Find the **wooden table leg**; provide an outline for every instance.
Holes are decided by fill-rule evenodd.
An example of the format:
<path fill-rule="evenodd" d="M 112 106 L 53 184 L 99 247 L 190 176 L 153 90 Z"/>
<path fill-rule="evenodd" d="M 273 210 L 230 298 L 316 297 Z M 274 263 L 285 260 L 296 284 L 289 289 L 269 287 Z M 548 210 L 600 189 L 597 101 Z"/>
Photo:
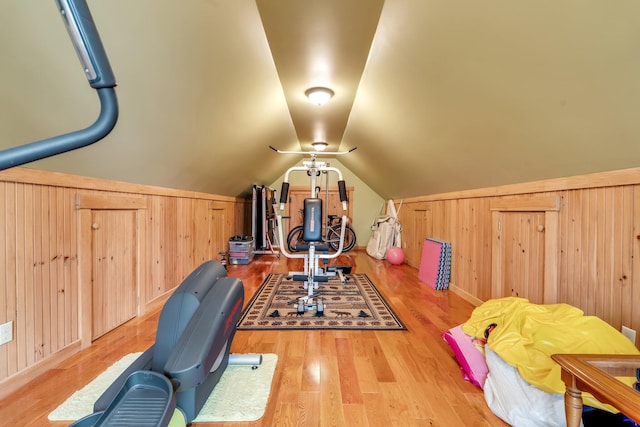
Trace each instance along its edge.
<path fill-rule="evenodd" d="M 567 427 L 579 427 L 581 420 L 583 408 L 583 403 L 582 398 L 581 391 L 573 387 L 567 386 L 564 397 L 565 411 Z"/>

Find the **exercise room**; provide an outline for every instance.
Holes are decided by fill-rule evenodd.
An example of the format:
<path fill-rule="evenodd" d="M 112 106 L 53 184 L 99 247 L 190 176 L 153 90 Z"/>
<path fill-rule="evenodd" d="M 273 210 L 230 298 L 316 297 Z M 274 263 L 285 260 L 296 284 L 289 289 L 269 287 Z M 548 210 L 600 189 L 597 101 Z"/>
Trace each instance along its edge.
<path fill-rule="evenodd" d="M 399 426 L 631 427 L 640 422 L 640 309 L 640 221 L 640 2 L 628 0 L 614 2 L 375 0 L 153 0 L 51 0 L 0 3 L 0 422 L 4 426 L 227 426 Z"/>

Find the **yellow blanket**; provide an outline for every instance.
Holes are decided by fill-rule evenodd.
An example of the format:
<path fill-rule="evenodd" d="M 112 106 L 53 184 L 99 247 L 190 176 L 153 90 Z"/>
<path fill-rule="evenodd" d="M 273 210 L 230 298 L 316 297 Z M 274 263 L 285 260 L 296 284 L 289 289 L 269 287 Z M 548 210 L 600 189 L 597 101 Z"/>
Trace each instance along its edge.
<path fill-rule="evenodd" d="M 492 322 L 497 325 L 489 334 L 487 345 L 506 362 L 517 369 L 525 381 L 547 392 L 564 394 L 565 386 L 560 377 L 561 368 L 549 356 L 558 353 L 609 354 L 639 354 L 638 349 L 624 336 L 607 323 L 595 316 L 585 316 L 581 310 L 567 304 L 552 304 L 542 305 L 534 304 L 523 298 L 509 297 L 487 301 L 475 309 L 470 318 L 463 326 L 463 330 L 466 334 L 484 339 L 485 330 Z M 583 397 L 586 404 L 616 412 L 611 406 L 601 404 L 586 393 Z M 626 379 L 626 383 L 633 383 L 633 379 Z"/>

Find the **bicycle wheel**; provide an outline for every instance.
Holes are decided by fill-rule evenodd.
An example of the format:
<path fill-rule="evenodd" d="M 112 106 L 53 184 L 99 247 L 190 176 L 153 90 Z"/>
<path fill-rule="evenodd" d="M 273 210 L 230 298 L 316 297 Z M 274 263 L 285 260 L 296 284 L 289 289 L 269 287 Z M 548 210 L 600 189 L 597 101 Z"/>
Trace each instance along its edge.
<path fill-rule="evenodd" d="M 298 252 L 297 245 L 304 245 L 305 243 L 303 239 L 303 234 L 304 230 L 302 225 L 292 228 L 287 237 L 287 247 L 290 252 Z"/>
<path fill-rule="evenodd" d="M 328 241 L 332 249 L 335 251 L 339 250 L 340 242 L 341 224 L 339 223 L 329 228 L 328 235 Z M 343 247 L 342 251 L 345 252 L 350 251 L 355 245 L 356 241 L 356 237 L 355 233 L 351 227 L 347 225 L 345 231 Z"/>

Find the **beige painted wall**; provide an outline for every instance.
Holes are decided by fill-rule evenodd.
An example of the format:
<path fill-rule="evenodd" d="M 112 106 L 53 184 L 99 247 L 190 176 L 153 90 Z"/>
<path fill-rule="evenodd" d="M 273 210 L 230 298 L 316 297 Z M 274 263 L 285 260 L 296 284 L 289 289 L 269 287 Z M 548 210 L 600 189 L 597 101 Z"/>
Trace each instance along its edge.
<path fill-rule="evenodd" d="M 640 120 L 640 56 L 638 52 L 640 1 L 461 1 L 405 0 L 386 2 L 362 78 L 357 80 L 357 92 L 342 139 L 339 149 L 360 148 L 340 161 L 384 198 L 411 197 L 640 166 Z M 184 2 L 164 0 L 88 0 L 116 77 L 120 116 L 115 130 L 100 143 L 35 163 L 29 167 L 84 176 L 232 196 L 250 193 L 252 183 L 270 183 L 283 173 L 291 158 L 270 151 L 269 144 L 288 150 L 303 150 L 309 141 L 299 139 L 283 89 L 290 85 L 276 67 L 288 58 L 273 57 L 255 1 L 200 0 Z M 87 82 L 53 1 L 0 1 L 0 144 L 3 148 L 86 127 L 97 118 L 98 98 Z M 303 26 L 307 21 L 308 9 L 283 7 L 288 26 Z M 331 111 L 348 91 L 328 80 L 337 94 L 317 118 Z M 319 43 L 339 33 L 336 21 L 322 21 L 330 30 L 318 32 Z M 308 70 L 300 69 L 293 77 L 303 80 L 296 96 L 303 100 Z M 312 2 L 314 7 L 352 2 Z M 286 49 L 285 55 L 295 55 L 298 49 Z M 358 2 L 374 8 L 378 2 Z M 343 57 L 329 50 L 326 57 Z M 338 62 L 333 72 L 343 69 Z"/>

